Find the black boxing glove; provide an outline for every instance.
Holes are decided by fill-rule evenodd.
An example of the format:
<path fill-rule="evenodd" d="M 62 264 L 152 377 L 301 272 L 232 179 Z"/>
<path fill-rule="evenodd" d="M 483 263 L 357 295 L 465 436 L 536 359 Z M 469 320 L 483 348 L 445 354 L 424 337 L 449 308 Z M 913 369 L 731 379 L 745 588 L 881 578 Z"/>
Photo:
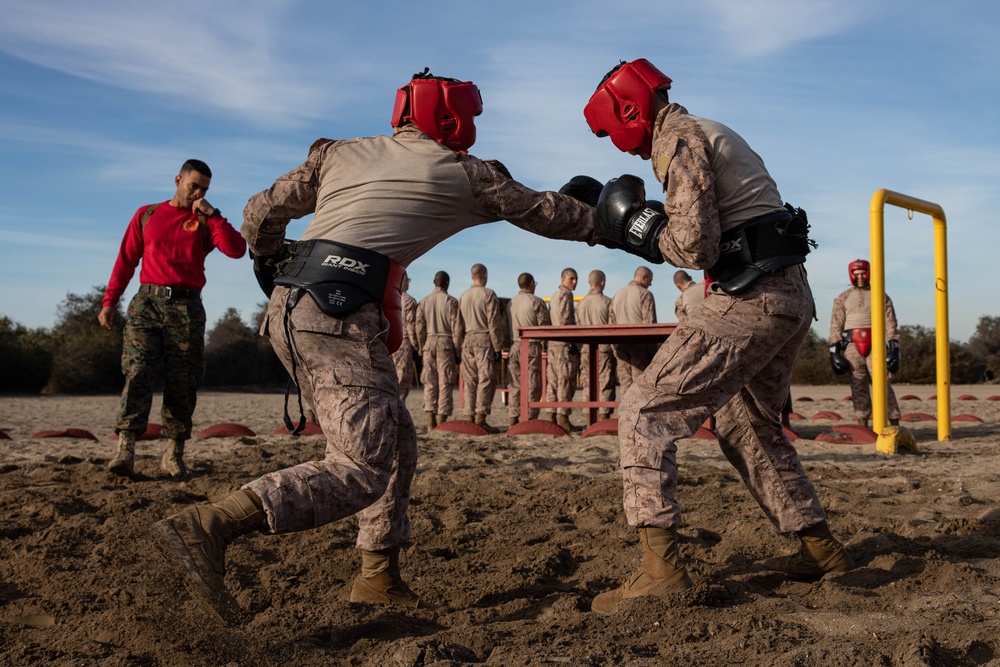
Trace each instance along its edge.
<path fill-rule="evenodd" d="M 842 375 L 850 370 L 850 364 L 842 354 L 842 349 L 839 343 L 830 345 L 829 349 L 831 368 L 835 374 Z"/>
<path fill-rule="evenodd" d="M 666 215 L 647 205 L 645 197 L 644 183 L 641 178 L 627 174 L 618 178 L 610 180 L 601 192 L 598 202 L 595 230 L 603 245 L 627 251 L 655 264 L 660 264 L 665 261 L 658 247 L 658 238 L 669 222 Z"/>
<path fill-rule="evenodd" d="M 599 197 L 604 186 L 601 182 L 591 177 L 584 175 L 577 175 L 559 189 L 558 193 L 572 197 L 583 203 L 593 207 L 597 205 Z"/>
<path fill-rule="evenodd" d="M 887 370 L 891 373 L 895 373 L 899 371 L 901 360 L 901 354 L 898 340 L 888 340 L 887 357 Z"/>

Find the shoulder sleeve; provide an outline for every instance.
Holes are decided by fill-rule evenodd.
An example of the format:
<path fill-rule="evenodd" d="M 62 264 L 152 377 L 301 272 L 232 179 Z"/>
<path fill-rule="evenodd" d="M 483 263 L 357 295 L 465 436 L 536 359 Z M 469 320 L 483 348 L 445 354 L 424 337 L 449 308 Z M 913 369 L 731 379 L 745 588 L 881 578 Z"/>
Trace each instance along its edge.
<path fill-rule="evenodd" d="M 828 343 L 832 345 L 840 341 L 846 317 L 845 302 L 847 291 L 837 296 L 833 304 L 831 315 L 831 322 Z"/>
<path fill-rule="evenodd" d="M 711 268 L 718 260 L 721 237 L 721 226 L 714 186 L 716 178 L 711 166 L 709 147 L 704 134 L 693 120 L 685 116 L 680 122 L 666 122 L 660 127 L 665 136 L 655 142 L 654 168 L 661 183 L 665 183 L 665 211 L 670 222 L 659 238 L 659 247 L 667 261 L 675 266 L 693 268 L 701 270 Z"/>
<path fill-rule="evenodd" d="M 135 212 L 126 229 L 120 247 L 102 302 L 102 306 L 114 306 L 118 303 L 133 275 L 143 254 L 144 246 L 140 221 L 149 206 L 141 207 Z"/>
<path fill-rule="evenodd" d="M 492 220 L 506 220 L 524 230 L 549 238 L 582 241 L 592 245 L 597 243 L 594 233 L 595 210 L 571 197 L 548 191 L 536 191 L 514 180 L 504 166 L 492 160 L 482 160 L 470 155 L 459 155 L 458 159 L 468 178 L 472 194 L 477 203 L 484 218 Z"/>
<path fill-rule="evenodd" d="M 886 326 L 885 330 L 886 340 L 898 340 L 898 324 L 893 303 L 886 293 L 885 300 L 885 304 Z"/>
<path fill-rule="evenodd" d="M 268 189 L 251 197 L 244 210 L 244 221 L 240 231 L 253 252 L 260 255 L 273 254 L 279 250 L 285 238 L 285 229 L 292 219 L 300 218 L 315 211 L 320 172 L 326 152 L 337 142 L 327 139 L 319 139 L 311 146 L 306 160 L 303 164 L 282 176 Z"/>

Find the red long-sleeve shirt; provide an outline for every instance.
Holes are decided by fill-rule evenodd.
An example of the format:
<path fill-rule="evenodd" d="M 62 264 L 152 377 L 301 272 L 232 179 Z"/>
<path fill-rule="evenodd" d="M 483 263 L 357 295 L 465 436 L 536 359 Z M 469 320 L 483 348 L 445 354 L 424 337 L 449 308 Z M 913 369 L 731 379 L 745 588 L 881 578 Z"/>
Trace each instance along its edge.
<path fill-rule="evenodd" d="M 141 260 L 140 282 L 201 290 L 205 284 L 205 248 L 203 232 L 199 228 L 197 215 L 190 209 L 174 207 L 169 201 L 158 205 L 143 230 L 139 222 L 148 205 L 140 207 L 133 216 L 126 230 L 103 300 L 103 306 L 113 306 L 118 303 Z M 214 215 L 207 220 L 212 246 L 231 258 L 239 259 L 246 253 L 246 243 L 238 231 L 221 215 Z"/>

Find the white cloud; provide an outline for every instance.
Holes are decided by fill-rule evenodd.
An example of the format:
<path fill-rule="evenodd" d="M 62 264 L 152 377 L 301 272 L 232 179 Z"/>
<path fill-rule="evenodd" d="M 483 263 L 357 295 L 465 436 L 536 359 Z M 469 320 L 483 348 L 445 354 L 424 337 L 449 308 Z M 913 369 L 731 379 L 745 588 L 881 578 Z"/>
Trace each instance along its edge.
<path fill-rule="evenodd" d="M 212 108 L 231 112 L 259 122 L 279 118 L 284 122 L 315 116 L 322 94 L 317 88 L 298 76 L 277 58 L 271 33 L 285 3 L 254 0 L 203 3 L 195 0 L 181 0 L 167 4 L 119 1 L 96 3 L 65 0 L 8 0 L 0 10 L 0 49 L 22 60 L 106 85 L 168 97 L 176 107 Z"/>

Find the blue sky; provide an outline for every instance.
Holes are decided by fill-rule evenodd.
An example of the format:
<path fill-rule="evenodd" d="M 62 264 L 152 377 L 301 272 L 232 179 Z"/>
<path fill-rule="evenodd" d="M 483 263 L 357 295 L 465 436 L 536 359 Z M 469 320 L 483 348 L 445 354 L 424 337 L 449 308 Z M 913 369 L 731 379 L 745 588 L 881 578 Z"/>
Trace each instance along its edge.
<path fill-rule="evenodd" d="M 818 310 L 817 332 L 826 337 L 832 301 L 847 285 L 847 263 L 869 255 L 869 208 L 873 193 L 884 188 L 940 204 L 947 216 L 951 339 L 967 341 L 981 315 L 1000 316 L 1000 301 L 992 290 L 1000 244 L 1000 6 L 993 2 L 910 3 L 875 0 L 735 0 L 599 2 L 304 2 L 292 0 L 176 0 L 171 3 L 57 0 L 0 0 L 0 312 L 29 327 L 52 327 L 60 301 L 107 282 L 126 223 L 139 205 L 169 199 L 179 165 L 190 156 L 208 161 L 215 174 L 208 197 L 239 228 L 246 200 L 302 161 L 313 139 L 387 134 L 395 90 L 427 65 L 436 74 L 475 81 L 485 100 L 473 155 L 501 160 L 518 180 L 537 189 L 556 189 L 575 173 L 604 180 L 632 172 L 656 187 L 648 162 L 621 153 L 587 129 L 581 110 L 603 75 L 617 62 L 645 56 L 673 79 L 672 100 L 738 130 L 764 159 L 785 200 L 807 209 L 819 247 L 807 262 Z M 555 291 L 562 268 L 605 270 L 610 294 L 627 283 L 640 260 L 624 253 L 535 237 L 502 222 L 464 231 L 410 266 L 413 296 L 429 293 L 436 270 L 449 271 L 455 295 L 467 288 L 471 263 L 484 262 L 498 295 L 513 296 L 520 271 L 534 273 L 542 296 Z M 933 233 L 929 216 L 886 207 L 886 282 L 901 323 L 934 327 Z M 210 327 L 230 305 L 248 319 L 262 300 L 247 260 L 233 261 L 216 252 L 208 258 L 205 300 Z M 660 321 L 673 320 L 672 266 L 652 267 Z M 288 238 L 301 236 L 308 218 L 290 225 Z M 138 274 L 124 297 L 131 298 L 138 286 Z"/>

